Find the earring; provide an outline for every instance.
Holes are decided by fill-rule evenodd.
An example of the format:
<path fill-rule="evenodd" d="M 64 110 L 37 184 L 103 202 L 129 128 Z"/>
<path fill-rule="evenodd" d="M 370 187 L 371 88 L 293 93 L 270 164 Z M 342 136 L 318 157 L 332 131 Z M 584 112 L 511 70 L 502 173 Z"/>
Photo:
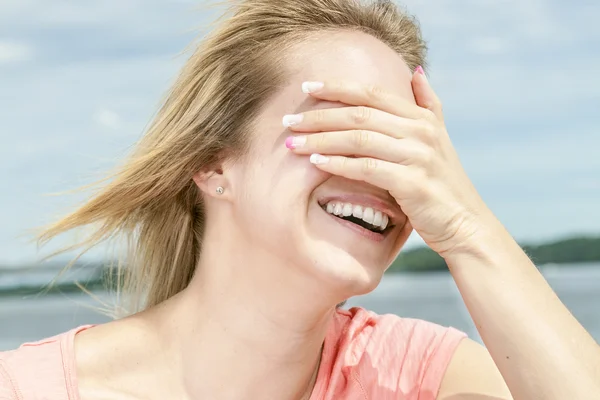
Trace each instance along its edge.
<path fill-rule="evenodd" d="M 216 189 L 216 193 L 220 195 L 222 195 L 224 193 L 224 189 L 223 187 L 219 187 Z"/>

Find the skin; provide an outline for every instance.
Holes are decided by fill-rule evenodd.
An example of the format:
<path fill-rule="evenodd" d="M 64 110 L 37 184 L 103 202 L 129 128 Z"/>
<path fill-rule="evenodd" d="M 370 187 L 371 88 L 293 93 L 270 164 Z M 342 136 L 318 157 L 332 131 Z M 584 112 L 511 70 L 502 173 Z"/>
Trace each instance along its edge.
<path fill-rule="evenodd" d="M 144 312 L 82 332 L 76 338 L 77 371 L 82 399 L 118 398 L 243 399 L 270 398 L 303 399 L 310 397 L 325 331 L 336 304 L 347 298 L 373 290 L 413 228 L 446 260 L 489 351 L 468 339 L 462 342 L 447 370 L 438 399 L 482 400 L 511 398 L 505 379 L 515 399 L 592 398 L 598 377 L 598 348 L 586 332 L 568 313 L 524 254 L 484 204 L 461 167 L 444 126 L 440 103 L 423 74 L 413 73 L 396 53 L 371 36 L 359 33 L 342 33 L 299 45 L 289 56 L 290 65 L 299 66 L 286 86 L 267 105 L 260 116 L 251 153 L 247 160 L 225 163 L 192 177 L 204 194 L 208 217 L 203 251 L 196 275 L 188 288 L 163 304 Z M 387 206 L 396 226 L 380 241 L 370 240 L 336 221 L 319 207 L 321 199 L 349 194 Z M 322 90 L 307 95 L 300 90 L 303 81 L 324 81 Z M 303 122 L 285 128 L 282 124 L 283 115 L 302 113 Z M 330 162 L 316 165 L 309 160 L 313 153 L 325 154 Z M 226 189 L 222 195 L 215 194 L 217 186 Z"/>

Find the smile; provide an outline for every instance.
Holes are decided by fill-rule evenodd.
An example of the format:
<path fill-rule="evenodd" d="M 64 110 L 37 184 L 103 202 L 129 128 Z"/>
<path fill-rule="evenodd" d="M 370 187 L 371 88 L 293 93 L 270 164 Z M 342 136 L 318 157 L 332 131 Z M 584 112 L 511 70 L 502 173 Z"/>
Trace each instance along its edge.
<path fill-rule="evenodd" d="M 394 227 L 390 224 L 390 217 L 384 212 L 375 208 L 366 206 L 333 200 L 321 205 L 324 211 L 333 216 L 356 225 L 361 228 L 377 234 L 383 234 Z"/>

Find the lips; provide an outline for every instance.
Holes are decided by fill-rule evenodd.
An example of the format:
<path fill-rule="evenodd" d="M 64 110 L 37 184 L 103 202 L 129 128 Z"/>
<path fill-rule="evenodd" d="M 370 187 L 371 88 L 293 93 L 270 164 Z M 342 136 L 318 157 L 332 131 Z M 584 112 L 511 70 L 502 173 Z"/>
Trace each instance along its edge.
<path fill-rule="evenodd" d="M 380 196 L 375 194 L 365 193 L 335 193 L 337 194 L 323 195 L 318 198 L 318 203 L 322 208 L 327 206 L 330 203 L 341 203 L 343 205 L 348 204 L 361 206 L 363 210 L 367 208 L 371 208 L 375 211 L 376 210 L 388 216 L 388 224 L 393 225 L 398 225 L 402 224 L 405 217 L 399 206 L 389 195 L 385 196 Z"/>
<path fill-rule="evenodd" d="M 324 210 L 324 214 L 328 215 L 332 220 L 354 232 L 363 237 L 371 240 L 375 242 L 382 242 L 387 236 L 392 227 L 388 227 L 385 232 L 376 232 L 363 227 L 363 226 L 327 213 Z"/>
<path fill-rule="evenodd" d="M 380 210 L 358 204 L 346 203 L 334 200 L 323 206 L 324 210 L 330 214 L 342 219 L 352 222 L 362 227 L 371 231 L 381 233 L 387 229 L 389 222 L 389 216 L 384 212 Z"/>
<path fill-rule="evenodd" d="M 402 213 L 398 205 L 394 202 L 389 200 L 372 194 L 349 193 L 325 196 L 320 198 L 318 202 L 320 207 L 331 217 L 337 222 L 358 233 L 366 237 L 375 241 L 383 241 L 387 235 L 397 224 L 401 222 Z"/>

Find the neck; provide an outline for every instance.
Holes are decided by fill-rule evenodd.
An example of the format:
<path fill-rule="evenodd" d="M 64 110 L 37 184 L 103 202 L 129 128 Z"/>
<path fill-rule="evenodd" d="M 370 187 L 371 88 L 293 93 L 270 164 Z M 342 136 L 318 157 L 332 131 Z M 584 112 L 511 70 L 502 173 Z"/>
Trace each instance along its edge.
<path fill-rule="evenodd" d="M 207 235 L 203 244 L 204 251 L 191 284 L 164 309 L 161 324 L 167 327 L 164 336 L 171 354 L 178 354 L 178 362 L 187 394 L 191 398 L 238 399 L 273 398 L 308 399 L 314 385 L 322 346 L 336 302 L 329 291 L 315 284 L 315 279 L 302 274 L 300 268 L 283 262 L 249 244 L 245 247 L 240 239 L 216 240 Z"/>

